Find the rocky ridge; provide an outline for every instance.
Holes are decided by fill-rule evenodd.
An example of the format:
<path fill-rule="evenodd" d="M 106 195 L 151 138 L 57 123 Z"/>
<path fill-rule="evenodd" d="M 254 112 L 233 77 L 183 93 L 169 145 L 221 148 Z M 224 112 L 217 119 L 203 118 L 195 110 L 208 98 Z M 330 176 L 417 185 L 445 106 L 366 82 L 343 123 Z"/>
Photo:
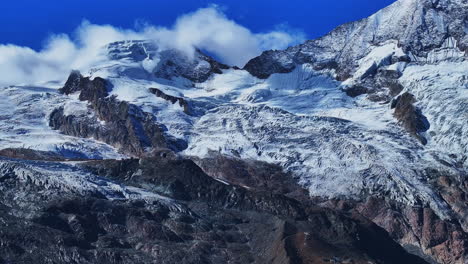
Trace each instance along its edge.
<path fill-rule="evenodd" d="M 108 85 L 104 79 L 98 78 L 91 80 L 82 76 L 79 72 L 72 72 L 65 85 L 60 91 L 65 94 L 70 94 L 74 92 L 79 92 L 79 101 L 89 101 L 90 108 L 94 110 L 95 115 L 91 117 L 88 116 L 64 115 L 64 107 L 55 109 L 50 115 L 49 119 L 49 123 L 52 128 L 57 129 L 66 134 L 79 137 L 91 137 L 115 146 L 125 153 L 137 156 L 142 155 L 152 148 L 172 148 L 178 151 L 184 148 L 184 143 L 173 139 L 164 134 L 164 127 L 156 122 L 152 115 L 144 112 L 138 107 L 125 101 L 120 101 L 113 97 L 107 97 L 107 93 Z"/>

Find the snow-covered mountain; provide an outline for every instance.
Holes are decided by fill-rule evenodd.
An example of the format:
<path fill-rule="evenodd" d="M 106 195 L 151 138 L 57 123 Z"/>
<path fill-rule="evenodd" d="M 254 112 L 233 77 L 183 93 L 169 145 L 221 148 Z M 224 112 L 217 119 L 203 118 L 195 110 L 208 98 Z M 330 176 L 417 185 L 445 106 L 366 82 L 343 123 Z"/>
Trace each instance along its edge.
<path fill-rule="evenodd" d="M 350 77 L 361 78 L 363 73 L 375 70 L 374 61 L 377 67 L 381 64 L 390 64 L 396 61 L 431 62 L 453 59 L 464 58 L 467 50 L 466 21 L 467 2 L 463 0 L 434 1 L 430 0 L 405 0 L 398 1 L 367 18 L 340 26 L 328 34 L 318 39 L 308 41 L 304 44 L 289 48 L 284 51 L 267 51 L 261 56 L 250 61 L 245 68 L 258 77 L 264 77 L 277 72 L 291 71 L 297 64 L 312 63 L 318 68 L 337 68 L 337 78 L 344 80 Z"/>
<path fill-rule="evenodd" d="M 98 172 L 82 169 L 82 161 L 63 164 L 61 160 L 149 158 L 164 154 L 195 161 L 208 174 L 225 184 L 237 184 L 244 177 L 252 177 L 256 180 L 239 185 L 248 190 L 262 189 L 258 175 L 248 170 L 238 170 L 244 162 L 258 164 L 269 163 L 282 169 L 281 176 L 270 181 L 282 183 L 292 181 L 309 194 L 306 200 L 337 210 L 359 214 L 383 228 L 408 251 L 434 263 L 466 263 L 468 259 L 468 132 L 468 2 L 464 0 L 400 0 L 366 19 L 342 25 L 323 37 L 280 51 L 268 51 L 249 61 L 243 69 L 222 64 L 199 50 L 189 54 L 174 49 L 162 49 L 151 41 L 125 41 L 110 43 L 101 49 L 105 57 L 85 72 L 72 72 L 65 85 L 13 86 L 0 89 L 0 128 L 3 153 L 11 158 L 28 158 L 28 150 L 40 151 L 34 157 L 54 156 L 57 163 L 22 161 L 1 158 L 0 173 L 18 175 L 18 182 L 31 181 L 47 189 L 51 186 L 58 189 L 100 194 L 111 201 L 117 192 L 124 201 L 154 200 L 168 207 L 183 208 L 177 202 L 165 197 L 175 195 L 150 180 L 135 187 L 127 187 L 97 177 Z M 219 157 L 234 164 L 230 169 L 239 174 L 239 179 L 228 177 L 224 167 L 217 163 L 206 165 L 206 161 Z M 123 161 L 118 170 L 128 170 L 125 181 L 141 177 L 142 170 L 121 169 L 127 164 Z M 100 172 L 115 177 L 116 169 L 103 164 Z"/>

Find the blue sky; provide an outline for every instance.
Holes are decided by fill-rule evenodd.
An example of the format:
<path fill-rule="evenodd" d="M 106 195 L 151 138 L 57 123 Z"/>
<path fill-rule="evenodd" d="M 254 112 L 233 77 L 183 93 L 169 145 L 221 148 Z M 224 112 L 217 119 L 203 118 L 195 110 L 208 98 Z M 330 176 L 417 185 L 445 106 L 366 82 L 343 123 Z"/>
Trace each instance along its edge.
<path fill-rule="evenodd" d="M 106 60 L 105 45 L 113 42 L 127 40 L 151 40 L 162 49 L 176 49 L 191 57 L 196 49 L 200 49 L 225 64 L 242 67 L 251 59 L 259 55 L 265 50 L 277 50 L 286 48 L 323 35 L 339 25 L 366 17 L 395 1 L 393 0 L 290 0 L 286 1 L 264 0 L 223 0 L 219 1 L 207 0 L 124 0 L 6 0 L 1 4 L 0 29 L 0 85 L 35 84 L 55 80 L 60 81 L 72 70 L 79 70 L 85 72 Z"/>
<path fill-rule="evenodd" d="M 234 0 L 211 1 L 201 0 L 120 0 L 81 0 L 77 1 L 65 0 L 61 1 L 51 0 L 7 0 L 2 3 L 2 16 L 0 16 L 0 44 L 13 44 L 21 46 L 27 46 L 37 50 L 43 46 L 45 39 L 52 34 L 64 33 L 71 34 L 85 18 L 95 24 L 110 24 L 116 27 L 134 28 L 135 24 L 143 22 L 166 27 L 171 26 L 180 15 L 214 4 L 218 5 L 229 18 L 244 26 L 254 32 L 264 32 L 285 24 L 291 28 L 302 30 L 308 39 L 319 37 L 339 25 L 348 22 L 363 18 L 392 3 L 395 0 L 290 0 L 286 1 L 268 0 L 252 0 L 248 1 Z"/>

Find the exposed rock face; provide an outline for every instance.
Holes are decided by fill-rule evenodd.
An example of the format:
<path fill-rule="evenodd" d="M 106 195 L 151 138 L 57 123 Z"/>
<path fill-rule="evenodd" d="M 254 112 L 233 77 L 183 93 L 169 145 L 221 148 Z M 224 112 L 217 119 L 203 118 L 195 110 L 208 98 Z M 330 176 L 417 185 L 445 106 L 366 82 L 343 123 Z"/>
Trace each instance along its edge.
<path fill-rule="evenodd" d="M 82 101 L 98 102 L 98 99 L 106 97 L 108 94 L 107 90 L 109 86 L 103 78 L 97 77 L 92 80 L 88 77 L 83 77 L 79 71 L 72 71 L 64 86 L 59 91 L 64 94 L 67 95 L 80 91 L 79 98 Z"/>
<path fill-rule="evenodd" d="M 204 158 L 192 157 L 195 163 L 202 168 L 205 173 L 216 179 L 242 186 L 250 190 L 265 191 L 274 191 L 301 201 L 309 200 L 309 196 L 307 192 L 303 187 L 299 185 L 291 174 L 284 172 L 282 167 L 264 162 L 253 160 L 243 160 L 238 158 L 222 155 L 218 153 L 214 153 L 208 158 Z"/>
<path fill-rule="evenodd" d="M 395 70 L 383 69 L 377 73 L 377 74 L 375 78 L 375 86 L 380 87 L 384 87 L 388 89 L 388 93 L 387 100 L 396 96 L 404 89 L 403 85 L 399 83 L 398 79 L 401 75 L 401 72 Z"/>
<path fill-rule="evenodd" d="M 370 75 L 365 78 L 360 80 L 356 83 L 350 86 L 345 88 L 344 90 L 348 96 L 354 97 L 362 95 L 367 94 L 366 98 L 373 102 L 388 103 L 403 91 L 404 87 L 398 80 L 401 75 L 401 71 L 390 69 L 384 68 L 380 68 Z"/>
<path fill-rule="evenodd" d="M 424 132 L 429 129 L 429 124 L 426 118 L 422 114 L 420 110 L 413 105 L 416 101 L 413 95 L 407 92 L 405 92 L 400 96 L 395 99 L 392 103 L 392 108 L 395 108 L 394 116 L 400 121 L 407 131 L 418 138 L 423 144 L 427 143 L 426 139 L 419 133 Z"/>
<path fill-rule="evenodd" d="M 294 59 L 288 50 L 284 51 L 267 51 L 263 52 L 261 56 L 252 59 L 245 65 L 244 69 L 248 71 L 253 75 L 259 78 L 264 79 L 268 78 L 271 74 L 278 73 L 287 73 L 292 71 L 295 67 Z"/>
<path fill-rule="evenodd" d="M 467 241 L 468 235 L 459 224 L 448 221 L 444 221 L 437 217 L 430 208 L 411 207 L 385 200 L 384 198 L 370 197 L 364 201 L 359 202 L 353 201 L 327 201 L 323 205 L 328 207 L 359 214 L 375 223 L 386 230 L 392 238 L 399 242 L 410 252 L 421 256 L 430 263 L 464 263 L 468 253 Z"/>
<path fill-rule="evenodd" d="M 369 92 L 369 88 L 365 87 L 361 85 L 355 85 L 351 87 L 350 87 L 345 90 L 344 90 L 347 95 L 351 97 L 356 97 L 361 95 L 366 94 Z"/>
<path fill-rule="evenodd" d="M 216 181 L 207 175 L 191 160 L 156 157 L 157 158 L 141 159 L 138 166 L 126 164 L 120 167 L 120 161 L 89 162 L 83 166 L 98 174 L 112 179 L 121 180 L 127 178 L 129 184 L 137 186 L 144 186 L 149 182 L 155 185 L 148 190 L 159 192 L 167 196 L 180 200 L 189 201 L 198 199 L 202 199 L 216 206 L 231 207 L 248 210 L 259 210 L 271 213 L 284 215 L 290 217 L 302 219 L 306 217 L 304 213 L 300 208 L 300 204 L 295 200 L 276 195 L 270 192 L 263 192 L 255 193 L 247 191 L 246 189 Z M 158 178 L 153 176 L 158 174 Z"/>
<path fill-rule="evenodd" d="M 370 195 L 365 200 L 325 200 L 318 198 L 310 198 L 301 186 L 290 181 L 291 177 L 284 173 L 282 169 L 265 163 L 243 160 L 214 154 L 212 158 L 195 160 L 210 176 L 229 182 L 235 182 L 252 190 L 274 190 L 288 196 L 299 200 L 306 204 L 314 200 L 322 206 L 364 217 L 370 220 L 386 230 L 393 239 L 403 245 L 407 250 L 424 258 L 430 263 L 463 263 L 468 255 L 468 224 L 466 216 L 468 196 L 466 192 L 467 182 L 465 178 L 462 183 L 459 179 L 436 172 L 431 172 L 435 188 L 441 189 L 441 195 L 459 214 L 459 222 L 449 221 L 440 219 L 429 207 L 409 206 L 381 197 Z"/>
<path fill-rule="evenodd" d="M 87 163 L 83 166 L 101 176 L 99 184 L 93 180 L 74 189 L 62 188 L 68 185 L 62 181 L 52 184 L 35 173 L 47 164 L 41 162 L 22 164 L 7 160 L 1 162 L 0 221 L 9 228 L 0 228 L 0 252 L 3 262 L 19 261 L 23 263 L 58 263 L 68 262 L 91 263 L 155 263 L 217 263 L 230 261 L 236 263 L 324 263 L 335 260 L 357 263 L 426 263 L 420 259 L 407 253 L 379 228 L 362 219 L 355 219 L 330 210 L 307 206 L 278 194 L 252 192 L 240 187 L 221 183 L 206 175 L 191 161 L 161 155 L 154 158 L 141 160 L 103 161 Z M 165 190 L 177 181 L 179 189 L 188 191 L 184 204 L 151 193 L 160 191 L 170 196 L 178 196 L 177 192 L 170 193 Z M 120 188 L 135 188 L 119 199 L 102 188 L 111 183 L 107 176 L 119 183 Z M 69 170 L 70 176 L 86 180 L 87 172 L 69 165 L 52 164 L 64 170 Z M 94 188 L 94 196 L 84 197 L 78 193 L 88 192 L 87 188 Z M 145 192 L 129 185 L 143 185 L 148 188 Z M 25 188 L 29 191 L 23 195 L 17 196 L 18 190 Z M 30 178 L 31 182 L 23 181 L 22 178 Z M 156 199 L 148 199 L 152 194 Z M 26 250 L 33 247 L 38 250 Z M 50 194 L 43 196 L 44 191 Z"/>
<path fill-rule="evenodd" d="M 173 50 L 161 51 L 161 60 L 158 65 L 154 74 L 157 77 L 170 79 L 179 76 L 186 78 L 194 82 L 205 82 L 213 73 L 221 74 L 223 69 L 228 69 L 229 66 L 220 63 L 208 56 L 204 54 L 199 50 L 195 50 L 194 59 L 190 58 L 178 51 Z"/>
<path fill-rule="evenodd" d="M 433 183 L 434 187 L 438 189 L 440 194 L 450 205 L 452 209 L 457 216 L 459 223 L 464 231 L 468 234 L 468 177 L 465 175 L 459 176 L 457 177 L 446 172 L 433 169 L 429 172 L 432 176 L 431 182 Z M 462 167 L 461 163 L 457 165 L 461 168 Z"/>
<path fill-rule="evenodd" d="M 60 155 L 55 152 L 47 151 L 42 151 L 30 149 L 20 148 L 7 148 L 5 149 L 1 149 L 0 152 L 0 156 L 17 159 L 32 160 L 39 160 L 58 161 L 62 161 L 67 159 Z"/>
<path fill-rule="evenodd" d="M 153 148 L 171 148 L 175 150 L 180 150 L 185 148 L 185 143 L 177 140 L 165 135 L 163 126 L 157 123 L 153 115 L 144 112 L 137 106 L 126 102 L 117 100 L 115 97 L 106 97 L 107 93 L 105 84 L 105 80 L 98 78 L 91 81 L 87 78 L 81 76 L 79 73 L 73 72 L 61 92 L 70 93 L 76 91 L 80 91 L 79 100 L 88 100 L 95 114 L 91 116 L 87 115 L 83 116 L 65 115 L 63 107 L 55 109 L 50 115 L 49 120 L 49 124 L 53 129 L 57 129 L 66 134 L 79 137 L 91 137 L 105 142 L 116 147 L 125 153 L 132 155 L 138 156 L 142 155 Z"/>
<path fill-rule="evenodd" d="M 189 104 L 184 98 L 168 95 L 156 88 L 149 88 L 150 92 L 154 94 L 158 97 L 162 98 L 165 100 L 169 101 L 173 104 L 177 103 L 184 109 L 183 111 L 187 114 L 191 114 L 191 110 L 190 109 Z"/>

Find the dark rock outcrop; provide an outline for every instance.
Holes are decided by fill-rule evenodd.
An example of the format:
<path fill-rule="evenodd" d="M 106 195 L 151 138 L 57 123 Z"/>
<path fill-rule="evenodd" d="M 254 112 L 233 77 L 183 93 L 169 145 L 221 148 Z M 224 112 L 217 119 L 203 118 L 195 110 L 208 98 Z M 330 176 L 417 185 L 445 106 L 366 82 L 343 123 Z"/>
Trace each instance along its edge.
<path fill-rule="evenodd" d="M 64 86 L 65 87 L 60 88 L 59 91 L 61 93 L 67 95 L 77 92 L 81 91 L 83 88 L 85 82 L 89 81 L 89 79 L 87 79 L 83 78 L 83 77 L 79 71 L 73 70 L 70 74 Z"/>
<path fill-rule="evenodd" d="M 263 52 L 262 55 L 252 59 L 245 65 L 243 69 L 246 70 L 254 76 L 259 78 L 264 79 L 268 78 L 271 74 L 278 73 L 288 73 L 292 71 L 296 66 L 293 59 L 288 51 L 271 51 L 273 50 Z M 288 57 L 288 63 L 283 63 L 280 60 L 281 57 Z"/>
<path fill-rule="evenodd" d="M 67 159 L 58 153 L 49 151 L 41 151 L 32 149 L 18 148 L 7 148 L 5 149 L 1 149 L 0 152 L 0 156 L 17 159 L 30 160 L 37 160 L 58 161 L 63 161 Z"/>
<path fill-rule="evenodd" d="M 99 77 L 97 77 L 92 80 L 88 77 L 83 77 L 79 71 L 72 71 L 65 84 L 59 91 L 60 92 L 66 95 L 68 95 L 76 92 L 80 92 L 79 98 L 82 102 L 86 100 L 92 102 L 96 102 L 98 99 L 106 97 L 108 94 L 108 88 L 109 84 L 103 79 Z"/>
<path fill-rule="evenodd" d="M 182 77 L 194 82 L 200 83 L 205 81 L 213 74 L 221 74 L 223 69 L 229 69 L 229 66 L 218 62 L 209 56 L 198 50 L 195 51 L 194 58 L 190 58 L 181 52 L 176 50 L 166 50 L 161 52 L 161 60 L 156 68 L 154 75 L 160 78 L 171 79 L 175 77 Z"/>
<path fill-rule="evenodd" d="M 348 96 L 352 97 L 356 97 L 361 95 L 366 94 L 369 92 L 369 88 L 365 87 L 361 85 L 353 85 L 353 86 L 346 89 L 344 91 Z"/>
<path fill-rule="evenodd" d="M 218 153 L 212 153 L 211 157 L 206 158 L 190 157 L 205 173 L 214 178 L 219 180 L 248 188 L 249 190 L 266 191 L 273 191 L 300 201 L 304 201 L 309 199 L 308 192 L 299 185 L 291 174 L 284 171 L 280 166 L 260 161 L 252 160 L 243 160 L 238 158 L 225 156 Z"/>
<path fill-rule="evenodd" d="M 434 169 L 428 169 L 427 172 L 431 179 L 432 184 L 438 191 L 443 199 L 449 204 L 453 211 L 458 217 L 459 223 L 465 232 L 468 233 L 468 178 L 466 175 L 458 176 L 442 171 Z M 458 167 L 461 167 L 461 164 L 458 164 Z M 468 245 L 468 241 L 464 244 Z"/>
<path fill-rule="evenodd" d="M 160 90 L 156 88 L 149 88 L 150 92 L 161 98 L 170 102 L 173 104 L 177 103 L 184 109 L 183 112 L 189 115 L 191 114 L 191 110 L 190 109 L 189 104 L 184 98 L 172 96 L 166 94 Z"/>
<path fill-rule="evenodd" d="M 414 104 L 416 101 L 415 96 L 407 92 L 405 92 L 392 101 L 391 107 L 395 109 L 394 115 L 400 122 L 407 131 L 419 139 L 422 144 L 426 144 L 427 140 L 419 133 L 429 130 L 429 123 L 428 121 L 421 112 Z"/>
<path fill-rule="evenodd" d="M 358 83 L 344 89 L 343 89 L 345 93 L 349 96 L 354 97 L 366 94 L 368 99 L 374 102 L 388 103 L 404 89 L 403 85 L 399 82 L 398 78 L 402 75 L 400 72 L 394 70 L 390 70 L 383 68 L 379 68 L 374 75 L 361 79 Z"/>
<path fill-rule="evenodd" d="M 165 135 L 164 128 L 155 121 L 152 115 L 143 112 L 136 106 L 128 103 L 116 100 L 113 96 L 98 101 L 95 107 L 99 119 L 72 115 L 64 115 L 64 109 L 60 108 L 56 109 L 50 114 L 49 125 L 65 134 L 84 138 L 91 137 L 116 147 L 123 152 L 130 155 L 139 156 L 143 155 L 151 149 L 155 147 L 171 148 L 178 151 L 185 148 L 185 143 L 169 137 Z M 100 120 L 106 122 L 102 125 Z"/>
<path fill-rule="evenodd" d="M 80 91 L 79 100 L 86 100 L 90 102 L 90 107 L 94 110 L 95 116 L 86 116 L 64 115 L 64 108 L 57 108 L 50 114 L 49 121 L 49 125 L 65 134 L 80 137 L 87 138 L 91 137 L 117 147 L 121 151 L 130 155 L 139 156 L 143 155 L 153 148 L 170 148 L 176 151 L 180 151 L 186 147 L 186 143 L 182 141 L 175 139 L 165 134 L 165 127 L 157 123 L 153 115 L 149 113 L 144 112 L 137 106 L 124 101 L 120 101 L 113 97 L 107 97 L 105 80 L 96 78 L 92 81 L 82 76 L 78 72 L 73 72 L 66 84 L 60 91 L 67 93 Z"/>
<path fill-rule="evenodd" d="M 221 206 L 227 208 L 235 208 L 247 210 L 258 210 L 300 219 L 307 218 L 300 209 L 300 205 L 296 200 L 277 195 L 271 192 L 259 192 L 255 193 L 247 191 L 247 189 L 223 183 L 215 180 L 204 173 L 193 161 L 184 159 L 174 159 L 161 156 L 150 158 L 146 158 L 139 160 L 134 160 L 132 164 L 120 165 L 120 161 L 89 162 L 84 164 L 85 168 L 89 169 L 96 174 L 119 181 L 127 179 L 127 184 L 148 188 L 148 183 L 154 186 L 154 190 L 150 187 L 150 191 L 160 192 L 164 195 L 180 200 L 189 201 L 200 199 L 208 202 L 214 206 Z M 141 175 L 135 176 L 138 170 Z"/>
<path fill-rule="evenodd" d="M 397 71 L 384 69 L 379 71 L 376 78 L 376 84 L 381 87 L 387 87 L 389 90 L 389 95 L 392 97 L 397 96 L 404 88 L 397 79 L 401 76 L 401 73 Z"/>
<path fill-rule="evenodd" d="M 410 252 L 420 256 L 430 263 L 463 263 L 468 254 L 468 234 L 462 229 L 460 225 L 454 222 L 440 219 L 429 207 L 413 207 L 389 201 L 384 198 L 373 197 L 369 197 L 364 201 L 346 201 L 342 200 L 326 201 L 321 205 L 342 211 L 360 215 L 375 223 L 386 230 L 394 240 L 399 242 L 402 245 Z"/>

